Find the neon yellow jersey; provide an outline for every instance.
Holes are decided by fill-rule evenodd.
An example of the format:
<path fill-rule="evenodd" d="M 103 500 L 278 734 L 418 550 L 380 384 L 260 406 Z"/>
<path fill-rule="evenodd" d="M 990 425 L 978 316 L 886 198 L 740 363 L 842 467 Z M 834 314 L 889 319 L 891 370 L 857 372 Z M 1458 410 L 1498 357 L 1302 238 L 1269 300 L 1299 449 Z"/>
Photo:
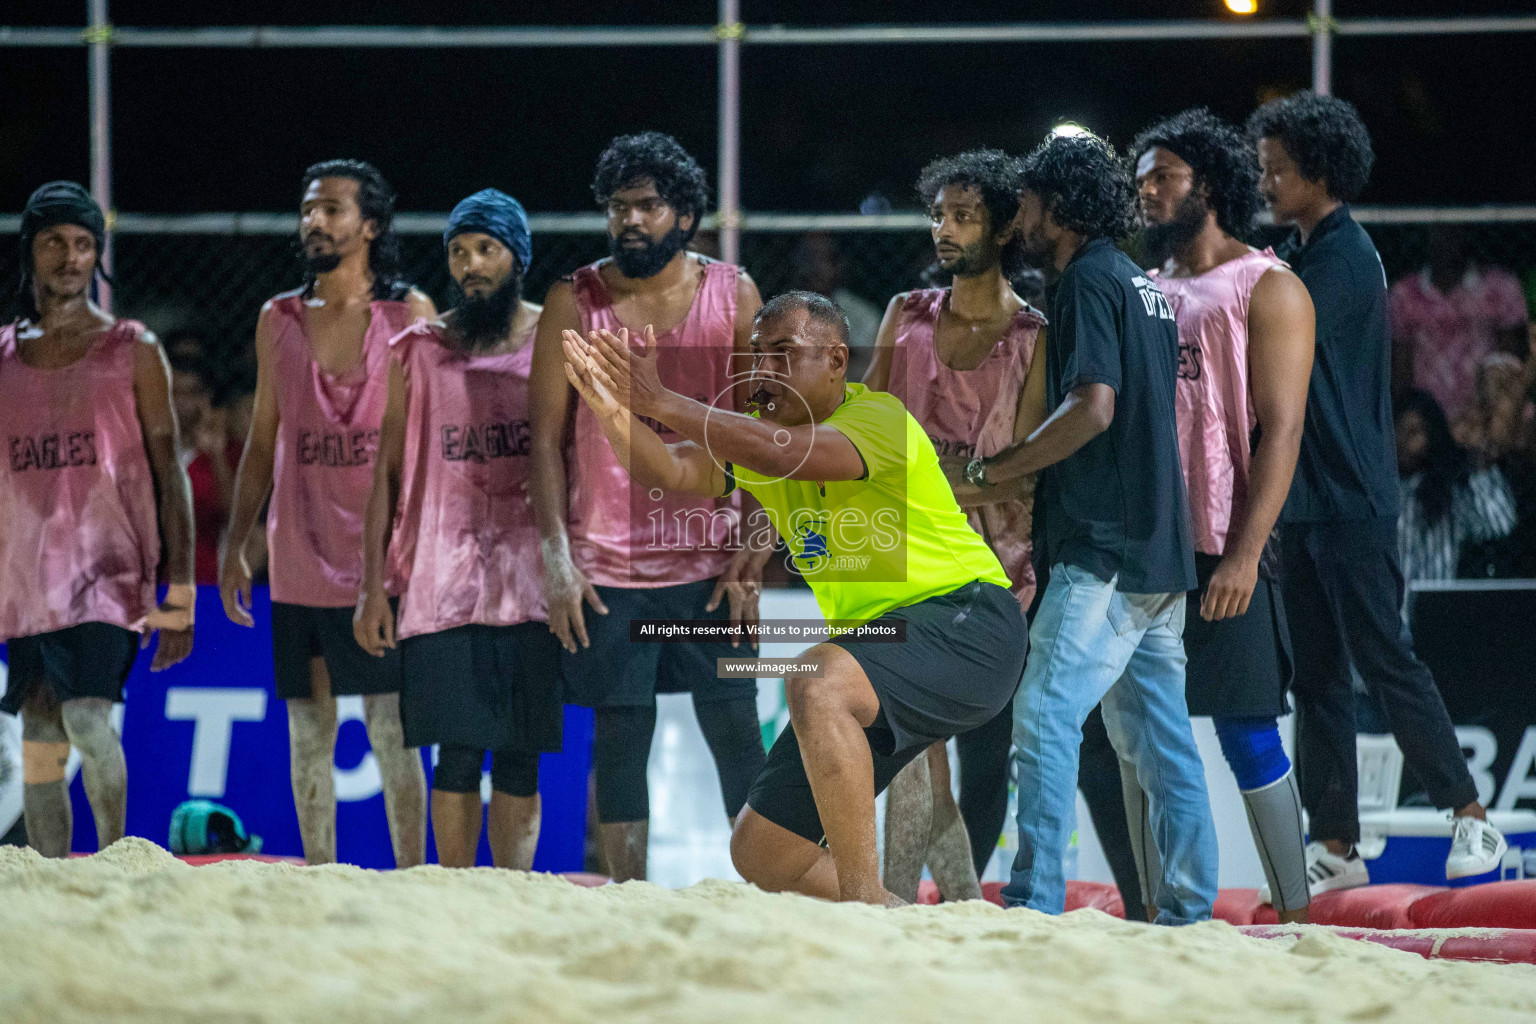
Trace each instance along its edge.
<path fill-rule="evenodd" d="M 810 585 L 826 619 L 862 623 L 980 579 L 1007 588 L 1010 582 L 995 554 L 967 522 L 942 471 L 930 439 L 897 397 L 849 382 L 843 404 L 823 423 L 845 435 L 858 449 L 867 471 L 861 480 L 817 482 L 766 477 L 739 465 L 732 469 L 737 483 L 758 498 L 778 532 L 789 546 L 794 564 Z"/>

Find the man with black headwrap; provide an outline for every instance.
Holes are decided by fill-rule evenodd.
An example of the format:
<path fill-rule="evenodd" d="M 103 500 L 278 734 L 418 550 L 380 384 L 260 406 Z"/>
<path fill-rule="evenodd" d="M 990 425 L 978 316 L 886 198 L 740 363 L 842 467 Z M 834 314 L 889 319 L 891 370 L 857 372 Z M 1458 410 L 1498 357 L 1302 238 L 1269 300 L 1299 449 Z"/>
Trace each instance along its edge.
<path fill-rule="evenodd" d="M 530 486 L 542 540 L 549 625 L 566 649 L 561 662 L 570 701 L 596 708 L 594 755 L 599 835 L 608 873 L 618 880 L 645 877 L 649 810 L 646 771 L 659 691 L 691 691 L 696 714 L 718 768 L 726 815 L 734 819 L 765 759 L 757 716 L 755 679 L 717 679 L 716 659 L 741 652 L 730 643 L 630 643 L 632 619 L 756 620 L 762 566 L 771 550 L 772 528 L 740 525 L 740 499 L 690 497 L 631 485 L 591 412 L 575 400 L 564 370 L 562 331 L 628 330 L 637 338 L 650 325 L 661 348 L 660 372 L 671 387 L 712 407 L 745 408 L 746 394 L 734 395 L 733 355 L 745 352 L 753 315 L 762 304 L 756 286 L 741 268 L 684 251 L 705 214 L 705 174 L 696 161 L 669 135 L 645 132 L 615 139 L 599 159 L 592 189 L 606 216 L 611 257 L 586 266 L 550 287 L 537 333 L 530 382 L 533 464 Z M 759 547 L 740 544 L 755 529 Z"/>
<path fill-rule="evenodd" d="M 47 857 L 68 855 L 72 829 L 66 767 L 71 745 L 80 751 L 85 784 L 101 849 L 125 835 L 126 764 L 110 715 L 137 654 L 157 629 L 162 632 L 151 670 L 177 664 L 191 652 L 193 613 L 193 524 L 189 483 L 177 459 L 177 430 L 166 355 L 156 338 L 136 321 L 115 319 L 91 301 L 105 236 L 104 214 L 81 185 L 60 180 L 44 185 L 31 195 L 20 224 L 21 317 L 0 329 L 0 433 L 8 442 L 8 456 L 0 464 L 0 637 L 8 642 L 9 683 L 0 710 L 23 717 L 24 815 L 31 845 Z M 165 600 L 157 605 L 156 588 L 162 533 L 169 586 Z"/>
<path fill-rule="evenodd" d="M 558 642 L 545 624 L 538 532 L 526 494 L 529 465 L 528 376 L 540 307 L 521 299 L 522 280 L 532 257 L 527 215 L 515 198 L 487 188 L 458 203 L 450 216 L 443 242 L 459 301 L 440 319 L 419 322 L 391 340 L 388 393 L 364 530 L 364 574 L 354 626 L 357 643 L 381 659 L 398 641 L 403 673 L 401 716 L 407 746 L 440 745 L 433 775 L 432 822 L 439 862 L 445 866 L 473 866 L 482 826 L 481 777 L 487 750 L 492 754 L 489 844 L 496 866 L 529 870 L 539 834 L 538 754 L 560 749 L 562 714 Z M 391 592 L 400 596 L 398 621 L 387 597 Z"/>

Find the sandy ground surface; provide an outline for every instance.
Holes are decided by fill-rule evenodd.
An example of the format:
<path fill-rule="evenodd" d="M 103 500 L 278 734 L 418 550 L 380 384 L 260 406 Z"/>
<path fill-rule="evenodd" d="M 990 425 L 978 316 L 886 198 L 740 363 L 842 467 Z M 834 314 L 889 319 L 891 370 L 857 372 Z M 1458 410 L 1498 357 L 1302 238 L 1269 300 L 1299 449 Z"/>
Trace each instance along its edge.
<path fill-rule="evenodd" d="M 1233 1021 L 1504 1022 L 1536 1020 L 1536 967 L 1439 962 L 1314 931 L 1297 940 L 1250 940 L 1221 922 L 1174 930 L 1125 923 L 1090 910 L 1056 918 L 977 903 L 887 911 L 767 895 L 739 883 L 709 882 L 676 893 L 643 882 L 586 890 L 551 876 L 428 867 L 402 872 L 245 863 L 189 868 L 147 840 L 127 839 L 97 857 L 47 862 L 28 849 L 0 848 L 0 1021 L 17 1024 L 48 1021 L 245 1022 L 774 1022 L 1025 1022 Z"/>

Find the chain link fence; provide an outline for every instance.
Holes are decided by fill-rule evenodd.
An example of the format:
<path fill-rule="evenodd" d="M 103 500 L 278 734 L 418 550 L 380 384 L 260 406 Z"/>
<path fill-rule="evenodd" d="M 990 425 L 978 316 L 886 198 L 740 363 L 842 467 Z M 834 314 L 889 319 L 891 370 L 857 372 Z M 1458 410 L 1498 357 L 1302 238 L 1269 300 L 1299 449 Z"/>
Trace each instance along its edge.
<path fill-rule="evenodd" d="M 134 233 L 116 235 L 114 309 L 120 315 L 141 319 L 162 334 L 185 325 L 205 330 L 211 347 L 228 359 L 236 358 L 249 347 L 258 310 L 265 299 L 302 282 L 300 252 L 294 237 L 272 234 Z M 878 316 L 893 293 L 924 285 L 934 256 L 928 233 L 919 227 L 872 230 L 847 229 L 846 218 L 836 218 L 837 227 L 743 232 L 742 261 L 766 298 L 795 286 L 827 291 Z M 1459 224 L 1475 263 L 1511 269 L 1524 283 L 1530 305 L 1536 309 L 1536 221 Z M 606 240 L 600 232 L 560 232 L 535 233 L 533 265 L 526 284 L 529 297 L 540 301 L 552 281 L 606 254 Z M 1424 266 L 1436 223 L 1367 223 L 1392 282 Z M 450 287 L 440 242 L 436 234 L 408 234 L 401 237 L 404 277 L 420 286 L 442 307 L 450 301 Z M 0 235 L 0 294 L 14 296 L 19 278 L 15 235 Z M 706 231 L 695 240 L 696 249 L 713 254 L 713 237 Z M 1270 228 L 1256 241 L 1262 244 L 1282 234 Z M 816 217 L 800 218 L 814 226 Z"/>
<path fill-rule="evenodd" d="M 114 311 L 144 321 L 163 337 L 179 328 L 194 328 L 202 337 L 208 360 L 208 383 L 216 400 L 230 400 L 255 386 L 251 342 L 259 307 L 268 297 L 301 284 L 302 266 L 295 238 L 284 234 L 141 233 L 133 230 L 115 236 Z M 932 282 L 933 246 L 919 216 L 886 217 L 881 229 L 849 227 L 850 217 L 778 217 L 802 226 L 792 230 L 746 230 L 741 239 L 742 261 L 766 298 L 794 287 L 831 293 L 849 312 L 856 342 L 871 344 L 886 303 L 893 294 Z M 1510 482 L 1522 525 L 1511 538 L 1465 553 L 1463 575 L 1536 576 L 1536 392 L 1525 396 L 1530 412 L 1518 428 L 1523 438 L 1497 460 Z M 1529 309 L 1536 310 L 1536 219 L 1455 223 L 1474 263 L 1508 269 L 1523 282 Z M 533 266 L 526 285 L 529 298 L 539 301 L 554 280 L 607 253 L 606 237 L 599 230 L 574 231 L 535 231 Z M 1424 221 L 1367 222 L 1392 283 L 1426 265 L 1434 233 L 1446 229 L 1444 214 L 1432 214 Z M 442 309 L 452 301 L 439 235 L 422 232 L 402 235 L 403 275 L 426 291 Z M 0 234 L 0 296 L 13 297 L 20 277 L 15 234 Z M 701 231 L 693 247 L 714 256 L 713 235 Z M 1284 232 L 1262 228 L 1255 244 L 1277 242 Z M 861 376 L 867 355 L 855 349 L 850 375 Z M 1134 238 L 1126 248 L 1138 256 Z"/>

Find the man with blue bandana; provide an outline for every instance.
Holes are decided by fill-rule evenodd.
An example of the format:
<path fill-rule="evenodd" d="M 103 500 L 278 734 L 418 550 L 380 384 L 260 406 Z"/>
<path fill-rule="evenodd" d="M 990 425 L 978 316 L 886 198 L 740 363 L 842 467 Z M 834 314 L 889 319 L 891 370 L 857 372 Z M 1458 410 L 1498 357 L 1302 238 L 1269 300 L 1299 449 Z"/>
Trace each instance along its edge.
<path fill-rule="evenodd" d="M 358 644 L 379 659 L 398 644 L 402 669 L 401 716 L 406 746 L 438 745 L 430 808 L 438 859 L 444 866 L 473 866 L 482 828 L 481 777 L 486 754 L 491 753 L 490 848 L 496 866 L 529 870 L 539 833 L 538 754 L 560 749 L 562 713 L 558 642 L 545 623 L 538 531 L 526 495 L 531 434 L 527 410 L 532 341 L 542 308 L 523 300 L 520 289 L 532 255 L 527 216 L 519 202 L 502 192 L 486 188 L 455 206 L 442 239 L 457 301 L 441 318 L 420 321 L 391 340 L 386 404 L 363 533 L 364 569 L 353 630 Z M 388 595 L 399 597 L 398 621 Z"/>

